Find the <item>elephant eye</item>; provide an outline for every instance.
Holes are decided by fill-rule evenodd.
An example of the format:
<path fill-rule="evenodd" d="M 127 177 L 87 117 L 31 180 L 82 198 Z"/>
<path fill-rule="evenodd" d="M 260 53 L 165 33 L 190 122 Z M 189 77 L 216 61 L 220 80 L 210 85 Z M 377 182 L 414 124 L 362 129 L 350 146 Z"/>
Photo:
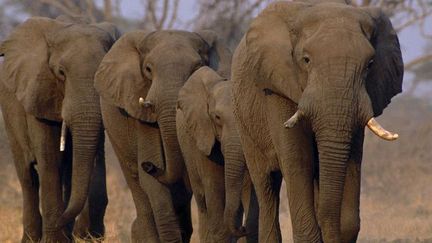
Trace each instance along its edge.
<path fill-rule="evenodd" d="M 148 66 L 146 66 L 146 71 L 149 73 L 151 73 L 151 68 Z"/>
<path fill-rule="evenodd" d="M 311 63 L 310 62 L 310 58 L 306 56 L 304 58 L 303 56 L 303 61 L 307 64 Z"/>
<path fill-rule="evenodd" d="M 146 64 L 144 70 L 144 74 L 147 78 L 151 80 L 152 78 L 152 68 L 151 64 L 147 63 L 149 64 Z"/>
<path fill-rule="evenodd" d="M 221 119 L 219 115 L 215 115 L 215 117 L 218 121 L 219 120 Z"/>
<path fill-rule="evenodd" d="M 65 81 L 66 77 L 66 75 L 64 69 L 61 67 L 59 67 L 57 77 L 58 75 L 58 79 L 61 81 Z"/>

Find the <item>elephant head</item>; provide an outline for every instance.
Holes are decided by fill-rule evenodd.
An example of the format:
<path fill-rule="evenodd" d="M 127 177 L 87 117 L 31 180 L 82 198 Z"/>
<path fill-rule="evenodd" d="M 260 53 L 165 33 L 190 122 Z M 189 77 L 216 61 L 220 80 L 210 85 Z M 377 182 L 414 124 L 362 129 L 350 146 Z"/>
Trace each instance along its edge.
<path fill-rule="evenodd" d="M 75 217 L 82 209 L 87 198 L 90 177 L 94 162 L 97 146 L 103 132 L 99 100 L 93 85 L 94 74 L 102 58 L 117 38 L 118 33 L 113 25 L 106 23 L 90 25 L 65 19 L 60 20 L 38 17 L 34 17 L 29 19 L 15 29 L 5 42 L 0 45 L 0 52 L 4 57 L 2 79 L 7 89 L 11 91 L 22 105 L 27 113 L 41 120 L 61 122 L 70 129 L 72 140 L 73 169 L 72 186 L 72 192 L 68 206 L 58 222 L 59 226 L 63 226 Z"/>
<path fill-rule="evenodd" d="M 187 131 L 194 140 L 199 151 L 210 159 L 218 162 L 220 156 L 222 156 L 224 166 L 226 198 L 225 215 L 226 224 L 229 228 L 232 234 L 236 236 L 244 236 L 246 232 L 244 228 L 236 229 L 236 218 L 240 205 L 245 169 L 245 162 L 238 132 L 237 131 L 233 111 L 233 106 L 231 96 L 231 82 L 223 78 L 209 67 L 202 67 L 194 72 L 180 91 L 178 101 L 177 112 L 181 112 L 188 127 Z"/>
<path fill-rule="evenodd" d="M 352 152 L 352 142 L 357 133 L 362 133 L 366 125 L 377 135 L 388 140 L 396 139 L 397 135 L 384 130 L 373 118 L 382 114 L 383 110 L 390 102 L 391 98 L 402 91 L 403 63 L 397 35 L 390 21 L 381 10 L 373 8 L 358 8 L 348 5 L 343 1 L 298 1 L 296 2 L 280 2 L 272 4 L 255 19 L 243 40 L 246 47 L 246 57 L 256 77 L 256 86 L 267 95 L 276 95 L 292 101 L 298 105 L 298 111 L 284 125 L 291 128 L 301 119 L 308 121 L 314 133 L 318 149 L 319 169 L 319 204 L 318 217 L 321 227 L 329 230 L 323 230 L 323 237 L 326 242 L 339 242 L 338 238 L 332 239 L 340 229 L 340 215 L 342 195 L 346 172 L 346 164 Z"/>
<path fill-rule="evenodd" d="M 165 161 L 165 172 L 153 174 L 163 183 L 168 184 L 178 181 L 183 174 L 183 160 L 177 139 L 175 122 L 176 114 L 176 104 L 179 90 L 193 72 L 203 65 L 208 65 L 222 75 L 229 75 L 229 66 L 232 54 L 220 42 L 215 33 L 208 31 L 197 33 L 178 31 L 159 31 L 148 33 L 138 31 L 126 34 L 117 42 L 103 60 L 96 75 L 96 88 L 104 99 L 123 109 L 131 116 L 143 122 L 152 123 L 157 123 L 160 129 Z M 147 172 L 152 173 L 156 167 L 150 162 L 145 166 Z M 164 165 L 156 165 L 157 169 Z"/>

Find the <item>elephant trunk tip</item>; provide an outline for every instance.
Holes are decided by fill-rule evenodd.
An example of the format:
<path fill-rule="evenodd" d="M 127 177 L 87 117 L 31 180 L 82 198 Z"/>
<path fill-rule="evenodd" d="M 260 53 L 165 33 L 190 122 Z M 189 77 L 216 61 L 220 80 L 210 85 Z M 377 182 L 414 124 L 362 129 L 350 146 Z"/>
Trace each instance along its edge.
<path fill-rule="evenodd" d="M 238 227 L 240 228 L 234 228 L 230 229 L 231 234 L 235 237 L 240 238 L 248 235 L 248 233 L 245 227 L 243 226 Z"/>
<path fill-rule="evenodd" d="M 234 214 L 230 212 L 225 211 L 224 216 L 225 225 L 227 226 L 230 233 L 235 237 L 240 238 L 248 235 L 248 233 L 245 226 L 237 226 L 234 219 L 235 219 Z"/>
<path fill-rule="evenodd" d="M 77 205 L 75 206 L 66 208 L 66 209 L 57 221 L 56 226 L 57 228 L 61 228 L 63 227 L 75 218 L 82 210 L 84 206 L 84 205 L 81 206 Z"/>

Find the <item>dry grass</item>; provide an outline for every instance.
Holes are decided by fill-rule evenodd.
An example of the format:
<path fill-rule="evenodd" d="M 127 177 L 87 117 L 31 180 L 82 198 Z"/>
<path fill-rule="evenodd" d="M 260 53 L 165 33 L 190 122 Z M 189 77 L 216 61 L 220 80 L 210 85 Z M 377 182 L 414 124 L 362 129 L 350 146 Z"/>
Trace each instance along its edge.
<path fill-rule="evenodd" d="M 419 100 L 405 97 L 398 97 L 388 109 L 380 120 L 388 129 L 396 130 L 400 133 L 401 137 L 397 142 L 390 143 L 379 140 L 368 132 L 366 137 L 363 170 L 361 206 L 362 227 L 359 242 L 432 242 L 432 122 L 432 105 L 423 100 Z M 106 216 L 107 237 L 105 242 L 130 242 L 130 227 L 135 215 L 135 211 L 131 196 L 112 150 L 107 148 L 107 161 L 109 196 L 109 203 Z M 21 236 L 21 206 L 22 202 L 19 185 L 15 173 L 9 150 L 5 144 L 3 127 L 0 122 L 0 242 L 18 242 Z M 291 225 L 288 214 L 285 191 L 283 188 L 280 220 L 283 231 L 284 242 L 291 242 Z M 198 242 L 195 234 L 192 242 Z M 196 215 L 194 215 L 194 222 L 196 227 Z"/>

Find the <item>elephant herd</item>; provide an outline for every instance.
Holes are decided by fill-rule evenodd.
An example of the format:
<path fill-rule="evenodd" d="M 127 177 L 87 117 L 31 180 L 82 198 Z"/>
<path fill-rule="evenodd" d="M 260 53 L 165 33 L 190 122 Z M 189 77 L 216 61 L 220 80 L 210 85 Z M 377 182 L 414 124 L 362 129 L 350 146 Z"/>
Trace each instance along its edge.
<path fill-rule="evenodd" d="M 102 240 L 104 235 L 104 214 L 108 203 L 104 151 L 105 133 L 109 137 L 132 195 L 136 210 L 136 217 L 131 226 L 132 242 L 189 242 L 192 234 L 191 199 L 193 194 L 198 208 L 200 242 L 282 242 L 278 216 L 282 178 L 286 184 L 294 242 L 356 242 L 360 228 L 359 209 L 361 165 L 365 126 L 382 139 L 393 140 L 399 136 L 382 128 L 374 118 L 380 115 L 394 96 L 402 91 L 403 63 L 398 39 L 390 21 L 380 9 L 355 7 L 341 0 L 273 2 L 254 19 L 232 55 L 222 39 L 213 31 L 190 32 L 177 30 L 133 31 L 122 35 L 114 25 L 109 23 L 90 24 L 82 19 L 62 16 L 56 19 L 33 17 L 18 26 L 0 46 L 0 54 L 5 57 L 1 68 L 0 103 L 23 197 L 23 242 L 70 242 L 73 236 Z"/>

